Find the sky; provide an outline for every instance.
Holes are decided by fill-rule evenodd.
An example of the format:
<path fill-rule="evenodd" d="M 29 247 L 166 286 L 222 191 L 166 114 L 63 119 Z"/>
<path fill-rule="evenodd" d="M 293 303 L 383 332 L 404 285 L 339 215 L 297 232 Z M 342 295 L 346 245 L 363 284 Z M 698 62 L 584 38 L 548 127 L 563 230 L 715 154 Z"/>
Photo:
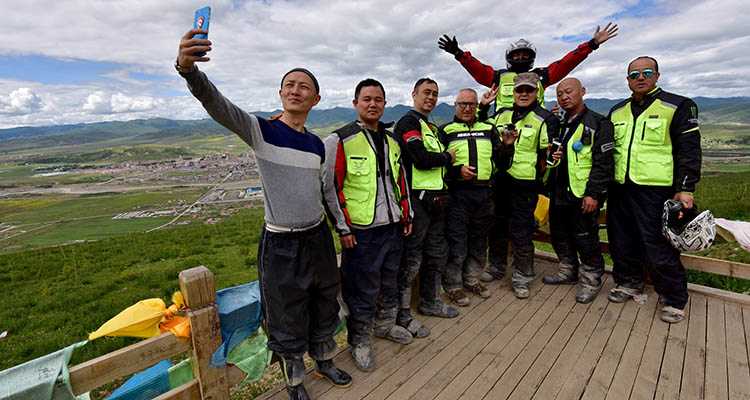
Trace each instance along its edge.
<path fill-rule="evenodd" d="M 569 75 L 581 79 L 591 98 L 623 98 L 629 95 L 626 79 L 627 62 L 640 55 L 657 57 L 661 74 L 659 84 L 666 90 L 688 96 L 723 97 L 750 96 L 750 28 L 745 11 L 747 0 L 663 0 L 659 1 L 539 0 L 533 2 L 472 0 L 346 1 L 204 0 L 26 0 L 3 8 L 10 11 L 0 52 L 0 128 L 154 118 L 201 119 L 208 116 L 173 67 L 180 39 L 191 26 L 195 10 L 209 4 L 212 8 L 209 38 L 213 43 L 210 62 L 198 65 L 224 94 L 236 104 L 248 111 L 271 111 L 281 107 L 278 93 L 280 77 L 289 69 L 302 66 L 311 70 L 320 82 L 322 99 L 317 108 L 350 107 L 356 83 L 365 78 L 376 78 L 384 84 L 389 105 L 411 104 L 411 92 L 416 79 L 430 77 L 439 83 L 441 102 L 452 103 L 459 89 L 469 87 L 484 91 L 453 57 L 438 48 L 437 41 L 444 33 L 457 37 L 460 47 L 495 69 L 505 67 L 504 51 L 511 41 L 525 37 L 537 46 L 536 66 L 547 66 L 592 37 L 597 25 L 619 24 L 618 36 L 603 44 Z M 554 100 L 554 85 L 546 91 L 547 100 Z"/>

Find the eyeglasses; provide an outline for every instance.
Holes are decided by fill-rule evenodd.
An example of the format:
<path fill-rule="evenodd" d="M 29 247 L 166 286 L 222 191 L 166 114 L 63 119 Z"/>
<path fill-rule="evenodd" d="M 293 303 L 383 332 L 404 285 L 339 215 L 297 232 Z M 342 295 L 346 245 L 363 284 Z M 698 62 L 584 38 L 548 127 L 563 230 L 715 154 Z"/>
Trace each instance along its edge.
<path fill-rule="evenodd" d="M 638 79 L 638 78 L 642 72 L 644 78 L 650 78 L 654 75 L 654 71 L 651 69 L 643 69 L 642 71 L 636 70 L 630 71 L 628 74 L 629 79 L 633 80 Z"/>
<path fill-rule="evenodd" d="M 456 106 L 460 108 L 465 108 L 470 107 L 468 108 L 473 108 L 477 107 L 478 103 L 472 102 L 455 102 Z"/>
<path fill-rule="evenodd" d="M 514 88 L 514 91 L 519 94 L 530 94 L 537 90 L 538 88 L 525 85 Z"/>

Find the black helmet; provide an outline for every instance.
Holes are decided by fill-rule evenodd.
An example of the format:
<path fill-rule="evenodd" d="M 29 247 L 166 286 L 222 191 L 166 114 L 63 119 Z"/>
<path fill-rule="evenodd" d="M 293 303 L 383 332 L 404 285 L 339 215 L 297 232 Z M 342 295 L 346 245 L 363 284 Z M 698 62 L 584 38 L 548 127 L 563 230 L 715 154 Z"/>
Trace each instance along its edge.
<path fill-rule="evenodd" d="M 525 39 L 519 39 L 518 41 L 512 42 L 506 51 L 506 63 L 508 69 L 515 72 L 529 72 L 533 67 L 536 55 L 536 50 L 532 43 Z M 521 50 L 526 50 L 531 52 L 531 57 L 523 60 L 513 60 L 512 58 L 513 54 Z"/>

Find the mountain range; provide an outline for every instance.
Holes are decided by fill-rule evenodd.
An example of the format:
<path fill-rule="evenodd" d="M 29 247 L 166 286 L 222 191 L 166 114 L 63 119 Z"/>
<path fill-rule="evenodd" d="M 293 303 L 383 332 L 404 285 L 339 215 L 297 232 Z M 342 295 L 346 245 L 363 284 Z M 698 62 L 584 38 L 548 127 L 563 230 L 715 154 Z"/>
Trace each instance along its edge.
<path fill-rule="evenodd" d="M 144 144 L 158 142 L 163 143 L 171 137 L 178 137 L 183 140 L 190 138 L 213 137 L 227 134 L 226 130 L 210 119 L 184 121 L 155 118 L 155 119 L 77 124 L 39 127 L 20 127 L 0 130 L 0 142 L 4 142 L 4 147 L 13 151 L 105 141 L 128 138 L 128 144 Z M 694 97 L 699 108 L 701 121 L 705 123 L 728 123 L 741 125 L 750 124 L 750 97 L 717 98 Z M 313 131 L 318 130 L 320 134 L 354 120 L 358 117 L 354 108 L 335 107 L 330 109 L 321 110 L 313 109 L 308 117 L 306 126 Z M 430 119 L 437 124 L 449 122 L 454 116 L 454 107 L 446 103 L 440 103 L 431 114 Z M 596 98 L 584 100 L 589 108 L 605 115 L 610 108 L 621 100 Z M 386 122 L 396 121 L 411 108 L 402 104 L 385 108 L 382 120 Z M 276 110 L 269 112 L 251 112 L 260 117 L 268 117 L 280 112 Z M 550 108 L 556 103 L 548 102 L 545 107 Z M 24 140 L 33 136 L 34 140 Z"/>

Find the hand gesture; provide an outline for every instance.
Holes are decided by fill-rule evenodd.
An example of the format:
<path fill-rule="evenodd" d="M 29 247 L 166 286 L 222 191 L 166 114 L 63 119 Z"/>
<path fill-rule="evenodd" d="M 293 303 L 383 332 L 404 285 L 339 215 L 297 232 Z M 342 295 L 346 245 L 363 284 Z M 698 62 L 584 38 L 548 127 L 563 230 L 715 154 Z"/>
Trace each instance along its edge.
<path fill-rule="evenodd" d="M 610 21 L 605 27 L 604 30 L 600 31 L 600 26 L 597 26 L 594 36 L 594 40 L 597 45 L 600 45 L 611 38 L 617 36 L 618 27 L 617 23 L 613 25 Z"/>
<path fill-rule="evenodd" d="M 513 131 L 509 131 L 504 128 L 501 130 L 501 134 L 502 140 L 504 145 L 507 146 L 513 145 L 513 144 L 517 139 L 519 135 L 519 132 L 514 127 Z"/>
<path fill-rule="evenodd" d="M 594 211 L 598 208 L 598 200 L 597 200 L 590 196 L 586 196 L 583 198 L 582 205 L 582 213 L 587 214 L 585 213 L 590 213 Z"/>
<path fill-rule="evenodd" d="M 438 40 L 438 46 L 443 50 L 459 58 L 464 52 L 459 48 L 458 43 L 455 36 L 451 39 L 448 35 L 444 34 L 444 36 Z"/>
<path fill-rule="evenodd" d="M 447 153 L 449 153 L 451 157 L 451 159 L 450 163 L 452 164 L 456 159 L 456 153 L 458 149 L 450 149 L 452 150 L 447 150 Z"/>
<path fill-rule="evenodd" d="M 476 170 L 476 168 L 472 166 L 463 165 L 460 172 L 462 180 L 470 180 L 474 179 L 477 175 L 474 171 Z"/>
<path fill-rule="evenodd" d="M 484 105 L 488 105 L 489 104 L 496 99 L 498 90 L 500 88 L 495 84 L 493 84 L 489 91 L 485 92 L 482 96 L 481 101 L 480 99 L 480 104 Z"/>
<path fill-rule="evenodd" d="M 205 56 L 201 57 L 195 55 L 195 53 L 204 51 L 206 52 L 211 51 L 211 42 L 207 39 L 197 39 L 193 37 L 197 34 L 208 34 L 208 30 L 198 29 L 191 29 L 182 37 L 179 45 L 177 63 L 184 68 L 192 68 L 195 62 L 206 62 L 210 60 L 210 58 Z"/>

